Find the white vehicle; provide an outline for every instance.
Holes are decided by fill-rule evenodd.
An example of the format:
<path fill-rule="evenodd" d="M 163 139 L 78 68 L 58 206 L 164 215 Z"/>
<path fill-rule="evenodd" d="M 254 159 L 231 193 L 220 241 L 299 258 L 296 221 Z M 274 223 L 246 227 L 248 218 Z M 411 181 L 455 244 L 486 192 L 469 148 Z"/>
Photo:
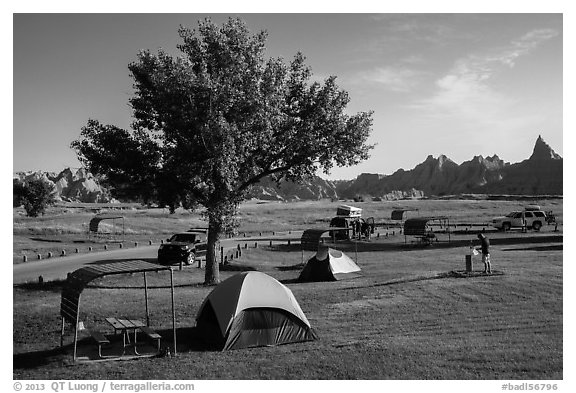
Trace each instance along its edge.
<path fill-rule="evenodd" d="M 506 231 L 516 227 L 522 227 L 531 228 L 537 231 L 541 229 L 542 225 L 547 222 L 547 218 L 545 212 L 541 210 L 538 206 L 529 206 L 523 211 L 514 211 L 505 216 L 497 217 L 492 220 L 492 224 L 495 228 Z"/>
<path fill-rule="evenodd" d="M 362 215 L 362 209 L 360 208 L 355 207 L 347 205 L 339 205 L 337 209 L 337 216 L 347 217 L 354 218 L 360 218 Z"/>

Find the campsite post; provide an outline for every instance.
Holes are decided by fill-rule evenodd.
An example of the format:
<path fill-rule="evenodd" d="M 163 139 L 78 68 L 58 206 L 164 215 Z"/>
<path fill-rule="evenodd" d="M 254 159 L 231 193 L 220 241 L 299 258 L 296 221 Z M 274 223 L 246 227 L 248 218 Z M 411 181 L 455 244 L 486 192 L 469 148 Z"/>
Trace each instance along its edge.
<path fill-rule="evenodd" d="M 146 322 L 146 326 L 150 326 L 149 308 L 148 305 L 148 290 L 147 281 L 146 272 L 143 272 L 144 283 L 145 299 Z"/>
<path fill-rule="evenodd" d="M 173 271 L 174 270 L 170 269 L 171 291 L 172 314 L 173 333 L 173 337 L 174 355 L 175 357 L 177 355 L 176 342 L 176 318 L 174 302 L 174 288 Z"/>
<path fill-rule="evenodd" d="M 465 256 L 466 268 L 466 272 L 472 272 L 473 269 L 472 262 L 473 248 L 472 241 L 471 239 L 469 249 L 469 253 Z"/>

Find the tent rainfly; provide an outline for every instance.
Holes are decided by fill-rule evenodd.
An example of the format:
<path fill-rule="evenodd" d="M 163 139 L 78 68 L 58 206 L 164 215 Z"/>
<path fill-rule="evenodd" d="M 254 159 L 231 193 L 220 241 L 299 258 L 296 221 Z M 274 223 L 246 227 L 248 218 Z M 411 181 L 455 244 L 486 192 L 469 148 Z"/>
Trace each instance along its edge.
<path fill-rule="evenodd" d="M 238 274 L 231 277 L 219 284 L 205 299 L 196 317 L 198 329 L 207 341 L 214 341 L 224 350 L 263 346 L 271 346 L 290 343 L 313 340 L 317 338 L 301 308 L 290 290 L 272 277 L 260 272 L 251 271 Z"/>
<path fill-rule="evenodd" d="M 325 247 L 320 247 L 316 255 L 309 260 L 301 272 L 299 277 L 299 281 L 332 281 L 358 277 L 361 269 L 354 261 L 341 251 Z"/>

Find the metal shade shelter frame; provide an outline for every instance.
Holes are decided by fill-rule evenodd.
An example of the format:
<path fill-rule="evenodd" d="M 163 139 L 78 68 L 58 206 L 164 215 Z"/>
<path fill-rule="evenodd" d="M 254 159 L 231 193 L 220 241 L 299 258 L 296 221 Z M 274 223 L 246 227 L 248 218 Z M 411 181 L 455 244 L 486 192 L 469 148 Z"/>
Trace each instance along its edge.
<path fill-rule="evenodd" d="M 174 297 L 174 287 L 173 272 L 171 267 L 166 267 L 140 260 L 130 261 L 94 265 L 81 268 L 69 274 L 66 282 L 62 290 L 60 315 L 62 320 L 61 335 L 61 347 L 63 345 L 65 330 L 65 322 L 71 323 L 74 327 L 74 347 L 73 358 L 75 362 L 77 358 L 77 349 L 79 318 L 82 291 L 86 288 L 89 283 L 94 280 L 105 276 L 122 274 L 143 273 L 146 316 L 146 326 L 149 326 L 150 320 L 148 306 L 148 289 L 146 275 L 147 272 L 170 271 L 170 281 L 172 316 L 173 344 L 173 352 L 176 356 L 176 327 Z"/>
<path fill-rule="evenodd" d="M 124 216 L 104 214 L 101 214 L 94 217 L 90 220 L 89 227 L 89 234 L 93 233 L 97 235 L 100 222 L 104 220 L 111 220 L 114 228 L 114 234 L 117 232 L 115 231 L 116 225 L 116 220 L 121 219 L 122 221 L 122 237 L 126 236 L 125 235 L 125 220 Z"/>
<path fill-rule="evenodd" d="M 404 217 L 404 213 L 410 212 L 413 211 L 419 211 L 419 209 L 396 209 L 391 212 L 391 220 L 393 220 L 402 221 Z"/>
<path fill-rule="evenodd" d="M 451 240 L 450 233 L 450 218 L 446 216 L 436 216 L 432 217 L 424 217 L 414 218 L 408 219 L 404 221 L 404 230 L 405 244 L 407 241 L 406 236 L 414 236 L 422 238 L 430 233 L 427 228 L 428 222 L 437 222 L 440 227 L 445 227 L 448 235 L 448 242 L 452 241 Z"/>

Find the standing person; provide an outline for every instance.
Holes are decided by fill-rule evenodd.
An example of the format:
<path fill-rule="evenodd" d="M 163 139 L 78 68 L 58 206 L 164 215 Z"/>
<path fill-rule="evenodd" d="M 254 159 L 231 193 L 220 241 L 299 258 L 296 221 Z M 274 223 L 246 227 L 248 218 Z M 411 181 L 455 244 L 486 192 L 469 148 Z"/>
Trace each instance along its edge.
<path fill-rule="evenodd" d="M 360 219 L 356 219 L 354 227 L 355 232 L 354 233 L 354 237 L 360 239 L 361 239 L 362 233 L 362 227 Z"/>
<path fill-rule="evenodd" d="M 483 234 L 479 232 L 478 237 L 480 239 L 481 243 L 482 262 L 484 263 L 484 273 L 492 274 L 491 273 L 491 265 L 489 249 L 490 245 L 488 238 Z"/>

